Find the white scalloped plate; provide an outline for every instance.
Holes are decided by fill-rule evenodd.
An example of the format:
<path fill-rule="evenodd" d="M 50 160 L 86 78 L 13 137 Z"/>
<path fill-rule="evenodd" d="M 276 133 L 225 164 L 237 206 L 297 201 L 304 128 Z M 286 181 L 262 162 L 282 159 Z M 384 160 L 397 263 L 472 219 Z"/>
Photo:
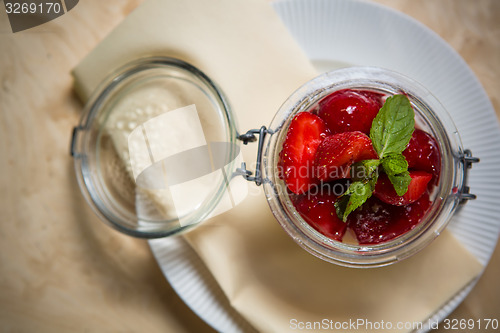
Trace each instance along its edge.
<path fill-rule="evenodd" d="M 494 110 L 482 86 L 462 58 L 444 41 L 436 34 L 412 18 L 386 7 L 367 2 L 348 0 L 328 1 L 287 0 L 274 2 L 272 6 L 320 72 L 350 65 L 369 65 L 387 68 L 402 73 L 418 81 L 432 91 L 451 114 L 462 137 L 463 144 L 482 160 L 470 173 L 469 182 L 472 192 L 478 196 L 477 200 L 470 202 L 454 216 L 448 228 L 456 237 L 485 267 L 488 263 L 496 245 L 500 228 L 500 191 L 500 167 L 500 131 Z M 219 286 L 201 260 L 182 237 L 151 240 L 150 245 L 158 263 L 167 279 L 187 305 L 213 328 L 221 332 L 254 332 L 253 328 L 231 307 Z M 434 314 L 433 320 L 442 320 L 460 304 L 476 283 L 477 278 Z"/>

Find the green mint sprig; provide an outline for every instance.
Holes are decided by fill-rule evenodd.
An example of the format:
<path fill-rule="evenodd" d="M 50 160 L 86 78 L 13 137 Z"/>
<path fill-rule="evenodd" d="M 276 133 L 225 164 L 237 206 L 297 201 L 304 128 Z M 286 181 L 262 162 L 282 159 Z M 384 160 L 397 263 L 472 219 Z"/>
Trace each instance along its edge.
<path fill-rule="evenodd" d="M 339 218 L 346 222 L 348 215 L 353 211 L 358 208 L 370 198 L 374 190 L 378 177 L 380 166 L 387 175 L 394 187 L 397 195 L 402 196 L 407 192 L 411 179 L 408 170 L 408 163 L 402 153 L 410 141 L 415 126 L 414 113 L 407 95 L 395 95 L 388 98 L 374 119 L 370 131 L 370 139 L 379 159 L 365 160 L 354 164 L 351 168 L 351 176 L 354 181 L 343 195 L 339 197 L 335 204 L 336 211 Z"/>
<path fill-rule="evenodd" d="M 403 154 L 399 154 L 397 155 L 391 155 L 384 157 L 381 161 L 382 167 L 384 171 L 393 185 L 397 194 L 397 195 L 401 196 L 405 194 L 411 181 L 411 178 L 408 171 L 408 164 Z"/>
<path fill-rule="evenodd" d="M 407 95 L 395 95 L 388 98 L 374 119 L 370 131 L 370 137 L 375 150 L 381 159 L 386 156 L 402 154 L 408 144 L 414 130 L 415 123 L 414 118 L 414 113 Z"/>

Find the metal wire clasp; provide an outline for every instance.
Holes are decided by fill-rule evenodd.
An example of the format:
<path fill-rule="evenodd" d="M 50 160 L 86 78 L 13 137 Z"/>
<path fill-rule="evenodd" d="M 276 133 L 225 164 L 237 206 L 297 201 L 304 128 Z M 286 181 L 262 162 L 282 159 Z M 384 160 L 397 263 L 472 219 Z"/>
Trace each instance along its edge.
<path fill-rule="evenodd" d="M 258 147 L 256 165 L 255 175 L 252 177 L 252 172 L 246 169 L 246 163 L 242 161 L 241 168 L 236 169 L 236 174 L 241 175 L 247 180 L 255 182 L 257 186 L 261 185 L 263 181 L 261 169 L 262 157 L 264 141 L 265 137 L 269 132 L 264 125 L 259 129 L 253 129 L 248 131 L 244 134 L 239 135 L 237 138 L 242 141 L 246 146 L 249 142 L 253 142 L 257 141 L 256 134 L 260 135 L 259 136 L 258 141 Z"/>
<path fill-rule="evenodd" d="M 476 199 L 478 197 L 474 194 L 470 194 L 470 188 L 467 184 L 468 182 L 468 174 L 469 170 L 472 166 L 473 163 L 477 163 L 481 160 L 477 157 L 473 157 L 471 152 L 469 149 L 465 149 L 463 155 L 461 156 L 462 162 L 464 166 L 463 180 L 462 185 L 463 183 L 463 188 L 462 192 L 460 196 L 460 204 L 462 205 L 466 203 L 467 201 Z"/>

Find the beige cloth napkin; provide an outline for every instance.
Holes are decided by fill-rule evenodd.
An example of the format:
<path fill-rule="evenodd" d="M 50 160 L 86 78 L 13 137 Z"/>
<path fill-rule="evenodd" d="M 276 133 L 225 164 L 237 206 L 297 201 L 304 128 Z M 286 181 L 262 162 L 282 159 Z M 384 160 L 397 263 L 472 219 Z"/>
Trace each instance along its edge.
<path fill-rule="evenodd" d="M 408 323 L 425 320 L 480 273 L 483 267 L 446 231 L 429 247 L 413 257 L 390 267 L 371 269 L 348 269 L 324 262 L 307 253 L 292 241 L 279 226 L 271 213 L 261 189 L 252 184 L 249 196 L 237 207 L 208 221 L 185 236 L 216 278 L 232 305 L 261 332 L 280 332 L 295 331 L 305 324 L 320 321 L 325 325 L 332 325 L 336 322 L 369 321 L 374 325 L 391 322 L 394 331 L 411 331 L 411 329 L 396 329 L 397 323 Z M 239 122 L 240 132 L 268 124 L 283 101 L 299 86 L 317 74 L 267 3 L 261 1 L 225 0 L 210 1 L 196 0 L 148 0 L 136 10 L 123 22 L 74 69 L 75 86 L 82 99 L 86 99 L 107 72 L 131 60 L 146 55 L 166 55 L 180 58 L 198 67 L 218 83 L 227 95 Z M 250 164 L 255 160 L 256 144 L 243 148 L 244 159 Z M 356 328 L 356 332 L 371 331 L 367 324 Z M 352 326 L 340 331 L 351 331 Z"/>

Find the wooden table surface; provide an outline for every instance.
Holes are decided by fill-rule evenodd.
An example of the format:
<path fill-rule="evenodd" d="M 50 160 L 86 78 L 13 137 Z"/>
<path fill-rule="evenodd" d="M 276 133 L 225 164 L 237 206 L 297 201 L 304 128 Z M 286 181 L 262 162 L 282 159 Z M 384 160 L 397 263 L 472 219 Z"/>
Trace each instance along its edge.
<path fill-rule="evenodd" d="M 87 206 L 78 188 L 73 171 L 73 162 L 68 153 L 71 129 L 78 122 L 82 106 L 73 93 L 70 71 L 102 38 L 143 0 L 81 0 L 77 7 L 62 17 L 33 29 L 13 34 L 2 6 L 0 6 L 0 190 L 0 332 L 209 332 L 213 331 L 182 302 L 163 277 L 145 241 L 122 235 L 103 224 Z M 442 36 L 466 61 L 478 77 L 500 116 L 500 0 L 375 0 L 416 18 Z M 500 250 L 498 246 L 479 283 L 451 317 L 469 319 L 500 318 Z"/>

